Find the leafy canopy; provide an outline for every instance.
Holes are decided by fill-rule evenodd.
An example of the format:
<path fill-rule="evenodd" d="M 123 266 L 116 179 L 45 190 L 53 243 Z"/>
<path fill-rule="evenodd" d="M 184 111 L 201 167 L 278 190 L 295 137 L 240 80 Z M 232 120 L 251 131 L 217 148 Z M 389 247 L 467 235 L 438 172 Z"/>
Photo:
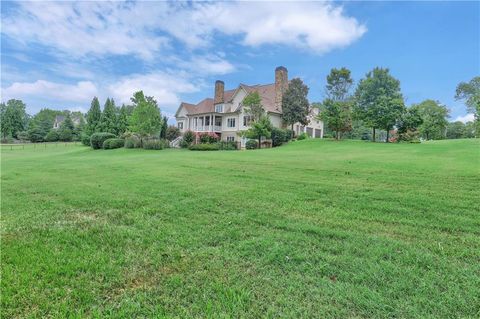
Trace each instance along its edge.
<path fill-rule="evenodd" d="M 303 125 L 309 124 L 307 118 L 309 111 L 309 102 L 307 97 L 309 89 L 303 82 L 300 78 L 295 78 L 290 81 L 289 86 L 282 98 L 282 117 L 287 125 L 292 125 L 292 128 L 294 123 L 299 122 Z"/>
<path fill-rule="evenodd" d="M 145 97 L 143 91 L 139 91 L 134 94 L 133 99 L 131 99 L 135 106 L 134 110 L 130 119 L 130 127 L 129 125 L 131 131 L 138 134 L 143 137 L 158 134 L 161 128 L 162 124 L 162 119 L 159 107 L 157 106 L 157 102 L 151 97 Z"/>

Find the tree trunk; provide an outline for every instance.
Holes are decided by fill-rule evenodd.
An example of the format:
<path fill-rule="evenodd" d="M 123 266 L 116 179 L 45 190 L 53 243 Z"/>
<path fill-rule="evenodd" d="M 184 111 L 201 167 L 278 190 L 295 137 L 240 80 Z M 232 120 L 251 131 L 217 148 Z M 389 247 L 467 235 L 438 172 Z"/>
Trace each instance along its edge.
<path fill-rule="evenodd" d="M 389 143 L 389 131 L 387 128 L 386 135 L 386 143 Z"/>
<path fill-rule="evenodd" d="M 376 130 L 375 132 L 375 127 L 373 127 L 373 142 L 377 141 L 375 140 L 375 136 Z"/>
<path fill-rule="evenodd" d="M 258 140 L 258 148 L 261 149 L 261 135 Z"/>

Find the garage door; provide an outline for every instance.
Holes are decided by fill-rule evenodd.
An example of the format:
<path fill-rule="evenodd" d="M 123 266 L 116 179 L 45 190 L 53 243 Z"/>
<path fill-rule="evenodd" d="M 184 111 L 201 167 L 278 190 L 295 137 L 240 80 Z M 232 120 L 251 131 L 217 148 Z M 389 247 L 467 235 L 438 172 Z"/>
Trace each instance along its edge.
<path fill-rule="evenodd" d="M 315 129 L 315 138 L 321 138 L 321 129 Z"/>
<path fill-rule="evenodd" d="M 313 128 L 307 127 L 306 130 L 307 135 L 310 137 L 314 136 L 313 135 Z"/>

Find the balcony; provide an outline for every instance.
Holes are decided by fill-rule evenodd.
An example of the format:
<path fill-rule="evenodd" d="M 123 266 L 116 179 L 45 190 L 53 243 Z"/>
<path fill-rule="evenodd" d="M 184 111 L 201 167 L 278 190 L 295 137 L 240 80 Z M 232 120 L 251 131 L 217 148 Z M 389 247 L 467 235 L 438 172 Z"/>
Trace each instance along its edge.
<path fill-rule="evenodd" d="M 212 125 L 208 125 L 206 126 L 197 126 L 193 128 L 194 131 L 201 132 L 221 132 L 222 128 L 222 127 L 217 125 L 213 126 Z"/>

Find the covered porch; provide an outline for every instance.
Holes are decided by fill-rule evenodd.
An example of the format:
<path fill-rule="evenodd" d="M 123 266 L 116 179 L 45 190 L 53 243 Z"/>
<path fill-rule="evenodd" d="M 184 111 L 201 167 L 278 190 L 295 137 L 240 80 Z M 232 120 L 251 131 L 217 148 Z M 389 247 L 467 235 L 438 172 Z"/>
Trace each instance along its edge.
<path fill-rule="evenodd" d="M 213 114 L 204 114 L 206 115 L 199 116 L 195 116 L 191 118 L 192 123 L 190 127 L 191 127 L 193 131 L 200 132 L 221 132 L 222 128 L 222 116 L 220 116 Z"/>

